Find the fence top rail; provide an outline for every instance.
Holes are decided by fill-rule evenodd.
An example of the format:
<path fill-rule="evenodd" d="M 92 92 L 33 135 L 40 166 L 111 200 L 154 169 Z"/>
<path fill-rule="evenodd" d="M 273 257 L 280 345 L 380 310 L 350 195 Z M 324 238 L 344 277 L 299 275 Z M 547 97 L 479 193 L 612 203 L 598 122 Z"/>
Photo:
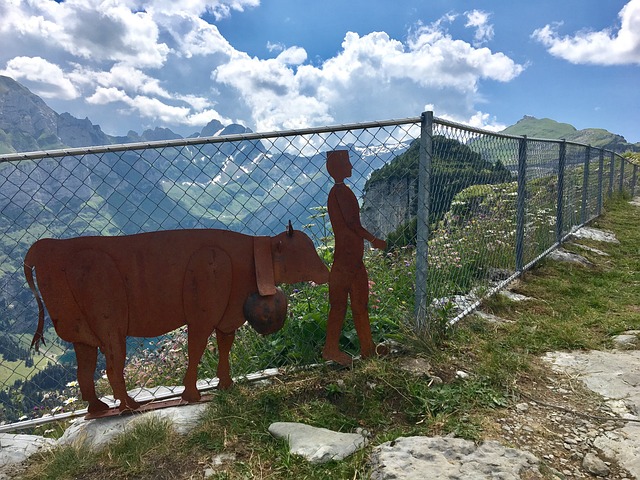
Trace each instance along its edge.
<path fill-rule="evenodd" d="M 420 122 L 421 117 L 409 117 L 409 118 L 336 125 L 329 126 L 256 133 L 235 134 L 216 136 L 142 142 L 85 147 L 70 148 L 42 151 L 25 152 L 0 155 L 0 163 L 48 158 L 54 158 L 118 152 L 132 150 L 167 148 L 220 143 L 246 141 L 301 135 L 319 134 L 343 131 L 394 126 L 406 125 Z"/>

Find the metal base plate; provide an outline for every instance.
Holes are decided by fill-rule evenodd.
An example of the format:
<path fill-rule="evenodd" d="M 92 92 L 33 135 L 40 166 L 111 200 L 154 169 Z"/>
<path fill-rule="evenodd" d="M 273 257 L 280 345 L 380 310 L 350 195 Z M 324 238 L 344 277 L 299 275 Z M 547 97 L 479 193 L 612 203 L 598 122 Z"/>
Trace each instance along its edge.
<path fill-rule="evenodd" d="M 127 409 L 122 411 L 116 407 L 106 410 L 85 415 L 84 419 L 87 420 L 110 417 L 114 416 L 133 415 L 150 411 L 166 408 L 187 405 L 197 403 L 202 403 L 210 401 L 213 397 L 212 395 L 203 395 L 199 401 L 200 402 L 188 402 L 179 397 L 166 400 L 161 400 L 144 402 L 138 409 L 134 410 Z"/>

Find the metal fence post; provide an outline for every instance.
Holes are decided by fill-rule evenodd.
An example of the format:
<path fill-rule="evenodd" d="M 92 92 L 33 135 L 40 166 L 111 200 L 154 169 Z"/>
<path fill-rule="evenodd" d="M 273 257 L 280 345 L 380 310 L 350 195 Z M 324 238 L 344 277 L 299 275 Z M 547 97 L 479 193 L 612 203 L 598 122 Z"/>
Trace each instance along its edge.
<path fill-rule="evenodd" d="M 433 150 L 433 111 L 423 112 L 421 119 L 421 132 L 418 169 L 417 218 L 416 261 L 416 280 L 415 305 L 416 327 L 425 327 L 427 308 L 428 255 L 430 200 L 431 169 Z"/>
<path fill-rule="evenodd" d="M 518 158 L 517 196 L 517 214 L 516 237 L 516 271 L 523 272 L 524 264 L 523 256 L 525 220 L 526 181 L 527 161 L 527 137 L 523 136 L 519 141 Z"/>
<path fill-rule="evenodd" d="M 632 178 L 631 191 L 631 197 L 633 198 L 635 195 L 635 189 L 637 182 L 637 175 L 638 165 L 634 165 L 633 170 Z"/>
<path fill-rule="evenodd" d="M 604 150 L 600 148 L 599 159 L 598 182 L 597 212 L 597 216 L 601 215 L 602 211 L 603 203 L 603 190 L 602 192 L 603 185 L 604 163 Z"/>
<path fill-rule="evenodd" d="M 587 219 L 587 204 L 588 192 L 589 170 L 590 157 L 591 151 L 591 147 L 587 146 L 585 151 L 584 170 L 582 190 L 581 218 L 581 224 L 586 223 Z"/>
<path fill-rule="evenodd" d="M 621 159 L 620 172 L 619 189 L 619 193 L 622 194 L 623 193 L 624 179 L 624 168 L 625 160 L 621 156 L 620 161 Z"/>
<path fill-rule="evenodd" d="M 613 152 L 610 152 L 610 165 L 609 180 L 608 193 L 608 197 L 611 198 L 613 193 L 613 188 L 615 169 L 615 157 Z"/>
<path fill-rule="evenodd" d="M 563 216 L 564 204 L 564 183 L 566 160 L 566 142 L 564 139 L 559 147 L 558 185 L 556 223 L 556 240 L 559 245 L 562 241 L 564 220 Z"/>

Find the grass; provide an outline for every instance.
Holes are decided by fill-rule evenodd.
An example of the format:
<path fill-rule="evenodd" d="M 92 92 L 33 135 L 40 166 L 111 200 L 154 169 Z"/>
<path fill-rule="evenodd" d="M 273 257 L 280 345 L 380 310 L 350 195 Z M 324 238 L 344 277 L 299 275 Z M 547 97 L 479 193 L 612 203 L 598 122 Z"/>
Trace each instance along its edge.
<path fill-rule="evenodd" d="M 493 324 L 471 315 L 449 330 L 442 323 L 439 331 L 416 332 L 405 328 L 400 336 L 404 352 L 390 357 L 357 362 L 351 370 L 328 365 L 285 373 L 269 384 L 260 386 L 236 385 L 231 391 L 216 393 L 198 427 L 187 436 L 178 437 L 164 424 L 145 423 L 103 450 L 94 453 L 81 446 L 66 447 L 38 455 L 22 478 L 201 478 L 204 468 L 212 468 L 214 479 L 272 478 L 299 479 L 368 478 L 367 460 L 371 447 L 400 436 L 450 434 L 474 440 L 483 439 L 484 418 L 518 401 L 518 380 L 528 375 L 535 359 L 545 352 L 554 350 L 601 349 L 610 346 L 610 337 L 628 329 L 640 329 L 640 214 L 623 198 L 607 202 L 605 213 L 591 225 L 615 232 L 621 244 L 579 243 L 605 251 L 609 256 L 601 256 L 568 243 L 565 248 L 588 258 L 596 266 L 588 267 L 545 261 L 519 279 L 515 289 L 535 300 L 515 304 L 498 295 L 482 304 L 482 309 L 514 322 Z M 268 434 L 268 426 L 275 421 L 295 421 L 345 432 L 362 428 L 370 433 L 370 446 L 341 462 L 313 465 L 288 452 L 285 444 Z M 411 373 L 401 366 L 408 360 L 419 358 L 431 365 L 422 373 Z M 213 458 L 221 454 L 233 455 L 215 467 Z M 470 375 L 464 380 L 455 373 L 461 370 Z M 392 314 L 386 310 L 375 314 L 383 318 Z"/>

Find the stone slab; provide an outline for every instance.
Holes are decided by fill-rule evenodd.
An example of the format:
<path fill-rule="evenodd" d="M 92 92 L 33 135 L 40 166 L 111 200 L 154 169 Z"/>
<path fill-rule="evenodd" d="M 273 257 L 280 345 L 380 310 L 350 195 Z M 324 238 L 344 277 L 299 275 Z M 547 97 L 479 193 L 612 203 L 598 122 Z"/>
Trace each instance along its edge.
<path fill-rule="evenodd" d="M 616 235 L 612 232 L 598 229 L 590 227 L 582 227 L 572 234 L 573 239 L 585 239 L 608 243 L 620 243 L 615 236 Z"/>
<path fill-rule="evenodd" d="M 589 267 L 593 267 L 595 265 L 584 257 L 567 251 L 562 248 L 558 248 L 550 253 L 548 256 L 549 259 L 556 261 L 564 262 L 573 263 Z"/>
<path fill-rule="evenodd" d="M 189 404 L 184 406 L 169 408 L 142 413 L 102 418 L 90 420 L 78 419 L 69 427 L 58 441 L 58 445 L 66 445 L 78 441 L 86 442 L 88 446 L 95 449 L 105 446 L 116 437 L 134 426 L 137 422 L 154 418 L 169 421 L 177 433 L 186 434 L 197 426 L 199 420 L 207 406 L 206 404 Z"/>
<path fill-rule="evenodd" d="M 323 463 L 334 460 L 342 460 L 366 445 L 366 438 L 360 434 L 343 433 L 293 422 L 277 422 L 270 425 L 269 432 L 276 438 L 288 441 L 291 452 L 304 457 L 311 463 Z"/>
<path fill-rule="evenodd" d="M 55 440 L 35 435 L 1 433 L 0 436 L 0 468 L 4 467 L 8 465 L 22 462 L 28 458 L 28 457 L 42 448 L 55 445 Z"/>
<path fill-rule="evenodd" d="M 420 480 L 427 478 L 431 480 L 486 479 L 518 480 L 522 478 L 539 478 L 539 460 L 531 453 L 506 447 L 495 441 L 486 441 L 479 445 L 465 439 L 450 437 L 401 437 L 393 441 L 384 443 L 373 450 L 370 461 L 372 466 L 371 480 L 389 480 L 393 479 Z"/>
<path fill-rule="evenodd" d="M 521 294 L 519 294 L 510 290 L 503 290 L 498 293 L 498 294 L 503 296 L 507 298 L 509 300 L 515 302 L 520 302 L 525 301 L 532 300 L 532 298 Z"/>

